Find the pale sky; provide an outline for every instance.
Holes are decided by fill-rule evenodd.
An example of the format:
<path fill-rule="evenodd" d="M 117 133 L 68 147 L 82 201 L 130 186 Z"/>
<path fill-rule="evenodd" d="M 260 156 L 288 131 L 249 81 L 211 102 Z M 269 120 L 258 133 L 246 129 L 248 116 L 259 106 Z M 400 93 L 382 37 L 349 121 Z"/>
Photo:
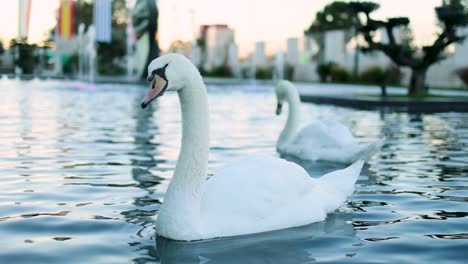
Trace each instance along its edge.
<path fill-rule="evenodd" d="M 167 49 L 172 41 L 177 39 L 191 40 L 194 32 L 202 24 L 227 24 L 235 30 L 235 38 L 239 47 L 240 55 L 244 56 L 252 51 L 256 41 L 265 41 L 267 53 L 272 53 L 280 49 L 284 50 L 286 45 L 286 39 L 290 37 L 299 37 L 312 21 L 316 12 L 324 7 L 331 0 L 158 0 L 159 14 L 159 33 L 160 43 L 163 50 Z M 436 30 L 436 19 L 434 7 L 439 5 L 443 0 L 380 0 L 381 9 L 374 13 L 374 18 L 382 19 L 395 16 L 409 16 L 417 45 L 430 43 L 434 38 Z M 32 0 L 32 6 L 29 30 L 29 40 L 33 42 L 40 42 L 45 38 L 45 34 L 56 22 L 56 12 L 60 0 Z M 0 38 L 6 43 L 18 34 L 18 0 L 0 0 Z"/>

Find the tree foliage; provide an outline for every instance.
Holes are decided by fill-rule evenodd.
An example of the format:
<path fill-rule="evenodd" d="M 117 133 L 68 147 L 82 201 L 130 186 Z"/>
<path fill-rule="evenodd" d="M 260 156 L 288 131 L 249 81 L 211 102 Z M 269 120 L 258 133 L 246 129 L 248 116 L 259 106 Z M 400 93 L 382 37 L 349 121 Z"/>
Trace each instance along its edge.
<path fill-rule="evenodd" d="M 3 54 L 4 52 L 4 45 L 2 40 L 0 40 L 0 54 Z"/>
<path fill-rule="evenodd" d="M 464 82 L 465 86 L 467 86 L 468 88 L 468 67 L 464 67 L 459 69 L 456 71 L 456 73 L 460 79 Z"/>
<path fill-rule="evenodd" d="M 321 82 L 327 82 L 330 78 L 331 82 L 339 83 L 343 83 L 350 82 L 352 79 L 351 73 L 349 72 L 343 67 L 333 62 L 330 62 L 326 63 L 321 63 L 318 65 L 316 70 L 319 76 Z"/>
<path fill-rule="evenodd" d="M 337 83 L 346 83 L 351 81 L 352 80 L 352 76 L 350 72 L 348 71 L 343 67 L 336 64 L 331 67 L 330 76 L 332 82 Z"/>
<path fill-rule="evenodd" d="M 450 0 L 444 2 L 442 6 L 435 8 L 437 16 L 440 21 L 442 31 L 438 36 L 432 45 L 422 47 L 422 49 L 418 50 L 408 43 L 398 42 L 395 37 L 394 30 L 397 29 L 408 27 L 410 20 L 405 17 L 390 18 L 385 21 L 375 20 L 371 18 L 370 14 L 379 8 L 378 4 L 371 2 L 349 2 L 349 9 L 356 19 L 359 26 L 359 31 L 365 39 L 367 46 L 362 48 L 365 51 L 370 51 L 377 50 L 381 51 L 389 57 L 395 63 L 401 66 L 406 66 L 411 68 L 413 72 L 410 83 L 408 93 L 412 95 L 418 95 L 426 92 L 425 85 L 425 76 L 428 68 L 436 62 L 444 58 L 443 51 L 450 45 L 454 43 L 463 41 L 466 36 L 460 36 L 457 32 L 457 28 L 468 24 L 468 13 L 466 7 L 466 0 Z M 374 39 L 375 32 L 380 29 L 384 29 L 388 37 L 388 43 L 379 42 Z M 364 13 L 364 19 L 359 15 Z"/>
<path fill-rule="evenodd" d="M 400 84 L 401 78 L 402 78 L 402 74 L 399 68 L 393 65 L 385 69 L 377 65 L 368 68 L 363 71 L 360 76 L 360 82 L 367 84 L 381 85 L 380 86 L 388 84 L 396 85 Z"/>
<path fill-rule="evenodd" d="M 360 77 L 360 81 L 363 83 L 368 84 L 372 84 L 381 85 L 384 83 L 385 79 L 385 73 L 383 69 L 379 66 L 375 65 L 377 66 L 372 66 L 366 69 L 361 73 Z"/>
<path fill-rule="evenodd" d="M 85 31 L 87 31 L 89 26 L 93 23 L 93 1 L 80 0 L 76 0 L 75 2 L 74 0 L 74 15 L 73 28 L 75 33 L 79 32 L 78 31 L 78 28 L 80 24 L 84 24 L 85 26 Z"/>
<path fill-rule="evenodd" d="M 17 53 L 17 57 L 15 59 L 14 64 L 21 68 L 23 74 L 33 74 L 37 61 L 37 57 L 35 54 L 36 48 L 37 50 L 37 45 L 33 44 L 28 44 L 24 39 L 19 41 L 13 38 L 10 42 L 10 49 L 13 49 Z"/>
<path fill-rule="evenodd" d="M 180 50 L 189 50 L 191 47 L 191 43 L 187 41 L 180 40 L 176 40 L 172 42 L 171 43 L 168 50 L 170 52 L 177 52 Z"/>
<path fill-rule="evenodd" d="M 343 1 L 335 1 L 325 6 L 322 10 L 317 12 L 314 20 L 309 27 L 305 30 L 304 34 L 311 36 L 315 39 L 318 44 L 319 48 L 319 53 L 314 56 L 318 56 L 320 61 L 323 61 L 323 52 L 325 44 L 324 40 L 324 36 L 325 32 L 333 30 L 345 30 L 346 34 L 345 38 L 347 43 L 351 39 L 352 35 L 351 30 L 354 25 L 354 18 L 353 14 L 349 12 L 348 3 Z"/>
<path fill-rule="evenodd" d="M 334 63 L 330 62 L 326 63 L 322 63 L 318 64 L 316 71 L 319 76 L 320 80 L 320 82 L 327 82 L 328 79 L 331 72 L 332 66 L 333 68 Z"/>
<path fill-rule="evenodd" d="M 323 10 L 317 12 L 314 20 L 307 30 L 306 29 L 306 34 L 309 33 L 323 32 L 331 30 L 349 29 L 353 26 L 354 22 L 353 23 L 354 18 L 352 13 L 348 12 L 348 3 L 343 1 L 337 1 L 325 6 Z"/>

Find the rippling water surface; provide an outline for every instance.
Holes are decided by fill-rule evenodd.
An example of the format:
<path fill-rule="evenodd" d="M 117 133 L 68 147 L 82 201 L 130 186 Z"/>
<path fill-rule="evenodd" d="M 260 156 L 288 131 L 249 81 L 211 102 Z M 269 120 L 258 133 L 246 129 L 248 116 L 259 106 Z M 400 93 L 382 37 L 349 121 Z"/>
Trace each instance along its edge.
<path fill-rule="evenodd" d="M 181 127 L 179 105 L 176 94 L 169 93 L 143 111 L 138 106 L 146 88 L 132 85 L 98 85 L 95 92 L 76 90 L 76 82 L 33 81 L 25 82 L 0 79 L 0 263 L 7 263 L 252 263 L 309 263 L 313 262 L 398 263 L 456 263 L 468 260 L 468 113 L 414 114 L 355 110 L 309 104 L 302 104 L 303 120 L 307 122 L 320 118 L 335 118 L 348 125 L 356 136 L 366 142 L 386 136 L 386 143 L 380 153 L 373 158 L 358 180 L 355 192 L 343 206 L 324 221 L 303 227 L 251 236 L 205 242 L 185 243 L 156 238 L 154 229 L 156 216 L 175 166 L 180 143 Z M 258 153 L 275 155 L 275 142 L 286 116 L 274 116 L 275 102 L 271 86 L 208 86 L 211 117 L 211 133 L 210 171 L 236 157 Z M 313 176 L 335 168 L 325 164 L 320 165 L 301 162 Z"/>

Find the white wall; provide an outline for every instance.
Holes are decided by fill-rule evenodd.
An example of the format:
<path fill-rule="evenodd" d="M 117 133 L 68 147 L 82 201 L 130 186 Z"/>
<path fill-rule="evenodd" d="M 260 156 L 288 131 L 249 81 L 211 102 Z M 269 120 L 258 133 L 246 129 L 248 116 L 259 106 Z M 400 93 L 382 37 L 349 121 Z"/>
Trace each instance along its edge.
<path fill-rule="evenodd" d="M 299 47 L 298 38 L 289 38 L 288 37 L 287 42 L 286 62 L 286 63 L 291 65 L 295 65 L 298 63 L 299 57 Z"/>
<path fill-rule="evenodd" d="M 334 62 L 340 65 L 346 65 L 346 53 L 345 36 L 345 32 L 340 30 L 334 31 L 329 31 L 325 33 L 325 45 L 324 58 L 325 62 Z"/>
<path fill-rule="evenodd" d="M 235 77 L 240 78 L 241 76 L 240 66 L 238 56 L 238 46 L 234 43 L 230 43 L 229 47 L 228 48 L 228 64 L 234 76 Z"/>
<path fill-rule="evenodd" d="M 255 44 L 254 59 L 254 63 L 256 67 L 263 67 L 267 65 L 267 62 L 265 52 L 265 42 L 256 42 Z"/>
<path fill-rule="evenodd" d="M 194 65 L 198 68 L 201 66 L 202 50 L 198 45 L 194 44 L 193 43 L 190 55 L 190 59 Z"/>
<path fill-rule="evenodd" d="M 309 63 L 300 64 L 296 65 L 294 71 L 293 75 L 293 79 L 299 81 L 318 81 L 319 77 L 316 70 L 317 66 L 317 64 L 313 62 L 309 62 Z"/>
<path fill-rule="evenodd" d="M 463 67 L 468 67 L 468 39 L 467 37 L 463 43 L 459 43 L 455 45 L 455 58 L 454 62 L 456 69 Z M 459 29 L 459 35 L 467 35 L 468 37 L 468 27 L 466 27 L 462 29 Z"/>
<path fill-rule="evenodd" d="M 207 29 L 206 54 L 206 61 L 204 65 L 205 69 L 210 69 L 214 67 L 218 67 L 224 64 L 228 58 L 228 53 L 229 45 L 234 42 L 234 30 L 227 28 L 223 28 L 211 27 Z"/>
<path fill-rule="evenodd" d="M 426 82 L 429 86 L 450 87 L 455 87 L 462 86 L 461 80 L 457 76 L 455 73 L 456 67 L 457 56 L 452 55 L 446 59 L 436 63 L 431 66 L 428 71 L 426 77 Z"/>

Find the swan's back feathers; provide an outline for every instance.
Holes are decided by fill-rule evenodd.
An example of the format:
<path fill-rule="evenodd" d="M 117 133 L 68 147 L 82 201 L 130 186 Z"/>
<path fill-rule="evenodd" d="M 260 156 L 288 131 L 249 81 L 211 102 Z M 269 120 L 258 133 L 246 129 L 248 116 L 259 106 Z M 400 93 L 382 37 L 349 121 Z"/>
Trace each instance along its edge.
<path fill-rule="evenodd" d="M 318 180 L 323 183 L 329 186 L 333 189 L 337 191 L 340 196 L 347 197 L 353 193 L 355 184 L 362 169 L 364 162 L 363 160 L 359 160 L 354 163 L 346 168 L 341 170 L 337 170 L 324 175 L 320 178 Z"/>
<path fill-rule="evenodd" d="M 348 128 L 342 124 L 336 121 L 332 120 L 321 120 L 313 123 L 303 128 L 298 134 L 294 140 L 294 143 L 313 142 L 321 146 L 335 146 L 351 144 L 355 143 L 356 141 Z"/>
<path fill-rule="evenodd" d="M 206 186 L 206 191 L 203 198 L 206 203 L 202 203 L 211 207 L 216 207 L 216 211 L 227 211 L 231 212 L 240 211 L 254 215 L 264 215 L 270 213 L 272 208 L 271 204 L 278 206 L 288 203 L 291 199 L 299 199 L 308 193 L 315 184 L 316 180 L 308 176 L 308 174 L 303 168 L 296 164 L 285 160 L 270 156 L 255 155 L 238 159 L 217 171 L 214 176 L 207 181 Z M 256 205 L 251 207 L 244 205 L 253 203 Z M 232 196 L 236 202 L 232 204 Z M 255 201 L 250 200 L 255 197 Z M 251 210 L 249 213 L 245 210 Z"/>
<path fill-rule="evenodd" d="M 385 138 L 375 142 L 367 143 L 361 143 L 362 148 L 355 155 L 355 160 L 357 159 L 361 159 L 367 161 L 373 156 L 381 149 L 384 144 L 385 140 Z"/>
<path fill-rule="evenodd" d="M 267 156 L 253 156 L 240 159 L 221 169 L 211 178 L 207 181 L 202 203 L 202 222 L 204 238 L 209 238 L 221 236 L 230 236 L 275 230 L 307 224 L 325 219 L 327 213 L 338 208 L 353 190 L 353 185 L 360 173 L 362 163 L 357 163 L 345 169 L 329 174 L 324 178 L 317 179 L 310 177 L 306 171 L 298 165 L 279 158 Z"/>
<path fill-rule="evenodd" d="M 291 155 L 306 160 L 316 160 L 336 162 L 350 164 L 360 160 L 368 161 L 382 147 L 384 140 L 371 143 L 362 143 L 357 141 L 353 136 L 348 128 L 339 122 L 331 120 L 319 121 L 304 127 L 290 143 L 282 146 L 277 147 L 282 154 Z"/>

